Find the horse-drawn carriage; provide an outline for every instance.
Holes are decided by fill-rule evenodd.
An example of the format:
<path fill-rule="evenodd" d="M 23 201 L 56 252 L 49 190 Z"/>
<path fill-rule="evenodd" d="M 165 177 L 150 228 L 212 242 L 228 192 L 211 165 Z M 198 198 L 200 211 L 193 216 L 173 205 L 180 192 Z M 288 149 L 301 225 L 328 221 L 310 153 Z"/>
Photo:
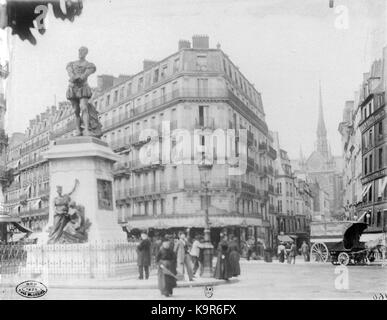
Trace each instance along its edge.
<path fill-rule="evenodd" d="M 363 233 L 368 227 L 367 223 L 356 221 L 320 221 L 311 223 L 311 261 L 318 262 L 325 262 L 329 261 L 333 264 L 339 264 L 343 265 L 354 264 L 363 264 L 374 261 L 376 253 L 382 254 L 385 249 L 385 235 L 379 233 L 367 238 Z"/>

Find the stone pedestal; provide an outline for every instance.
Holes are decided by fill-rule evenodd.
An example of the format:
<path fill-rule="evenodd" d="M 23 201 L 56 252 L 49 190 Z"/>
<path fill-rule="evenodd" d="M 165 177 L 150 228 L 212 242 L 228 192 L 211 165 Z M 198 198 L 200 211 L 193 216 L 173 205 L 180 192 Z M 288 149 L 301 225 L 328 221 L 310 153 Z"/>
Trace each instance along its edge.
<path fill-rule="evenodd" d="M 126 241 L 126 234 L 119 225 L 117 213 L 115 205 L 114 186 L 114 182 L 112 170 L 113 163 L 118 160 L 118 156 L 110 149 L 106 143 L 99 139 L 92 137 L 77 137 L 57 140 L 44 155 L 49 161 L 50 187 L 50 202 L 48 228 L 53 225 L 54 213 L 54 199 L 57 195 L 56 186 L 62 186 L 64 194 L 69 192 L 73 189 L 76 178 L 80 183 L 71 197 L 76 203 L 85 207 L 85 218 L 90 220 L 91 224 L 88 235 L 88 242 L 105 242 L 112 241 L 117 242 Z"/>

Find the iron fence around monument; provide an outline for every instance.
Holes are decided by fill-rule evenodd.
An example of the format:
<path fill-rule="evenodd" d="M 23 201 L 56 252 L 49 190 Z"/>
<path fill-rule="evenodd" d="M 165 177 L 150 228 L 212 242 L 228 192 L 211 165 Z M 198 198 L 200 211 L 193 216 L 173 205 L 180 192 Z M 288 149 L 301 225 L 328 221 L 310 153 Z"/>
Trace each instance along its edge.
<path fill-rule="evenodd" d="M 2 278 L 11 277 L 31 278 L 42 277 L 56 279 L 87 279 L 96 278 L 96 279 L 117 277 L 122 278 L 138 276 L 137 257 L 136 247 L 139 243 L 131 242 L 94 242 L 96 243 L 72 244 L 48 244 L 44 245 L 28 244 L 10 244 L 0 245 L 0 274 Z M 155 257 L 154 250 L 152 250 L 151 269 L 155 268 Z"/>

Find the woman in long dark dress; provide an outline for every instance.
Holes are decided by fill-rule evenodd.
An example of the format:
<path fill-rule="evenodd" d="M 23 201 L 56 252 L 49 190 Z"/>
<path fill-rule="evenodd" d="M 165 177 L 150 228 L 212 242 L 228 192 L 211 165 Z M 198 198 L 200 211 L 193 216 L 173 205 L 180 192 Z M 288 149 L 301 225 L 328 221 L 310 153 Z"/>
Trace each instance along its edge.
<path fill-rule="evenodd" d="M 240 251 L 238 243 L 236 237 L 232 237 L 230 242 L 228 246 L 229 259 L 230 271 L 231 276 L 235 277 L 239 276 L 241 272 L 240 269 Z"/>
<path fill-rule="evenodd" d="M 228 246 L 227 235 L 223 236 L 221 241 L 219 242 L 218 247 L 217 261 L 215 269 L 214 278 L 227 280 L 231 277 L 229 261 Z"/>
<path fill-rule="evenodd" d="M 177 274 L 176 269 L 176 256 L 174 252 L 170 247 L 170 239 L 164 239 L 161 248 L 157 254 L 156 258 L 156 262 L 157 262 L 159 266 L 158 271 L 158 286 L 162 295 L 165 295 L 167 298 L 173 294 L 173 290 L 176 286 L 176 279 L 174 276 Z"/>

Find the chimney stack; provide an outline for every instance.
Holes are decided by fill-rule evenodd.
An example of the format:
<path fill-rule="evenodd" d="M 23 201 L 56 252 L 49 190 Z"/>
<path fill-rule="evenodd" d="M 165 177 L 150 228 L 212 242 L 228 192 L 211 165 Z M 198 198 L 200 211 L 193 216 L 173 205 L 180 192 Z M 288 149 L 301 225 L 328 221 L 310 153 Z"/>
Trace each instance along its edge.
<path fill-rule="evenodd" d="M 114 76 L 110 75 L 99 75 L 97 78 L 97 86 L 99 91 L 103 91 L 113 86 L 114 84 Z"/>
<path fill-rule="evenodd" d="M 192 47 L 195 49 L 209 49 L 209 37 L 206 35 L 194 35 L 192 38 Z"/>
<path fill-rule="evenodd" d="M 157 61 L 155 61 L 146 59 L 144 60 L 143 61 L 143 71 L 147 70 L 149 69 L 157 63 Z"/>
<path fill-rule="evenodd" d="M 183 49 L 189 49 L 191 48 L 191 44 L 190 41 L 186 40 L 179 40 L 178 45 L 178 49 L 179 51 Z"/>

